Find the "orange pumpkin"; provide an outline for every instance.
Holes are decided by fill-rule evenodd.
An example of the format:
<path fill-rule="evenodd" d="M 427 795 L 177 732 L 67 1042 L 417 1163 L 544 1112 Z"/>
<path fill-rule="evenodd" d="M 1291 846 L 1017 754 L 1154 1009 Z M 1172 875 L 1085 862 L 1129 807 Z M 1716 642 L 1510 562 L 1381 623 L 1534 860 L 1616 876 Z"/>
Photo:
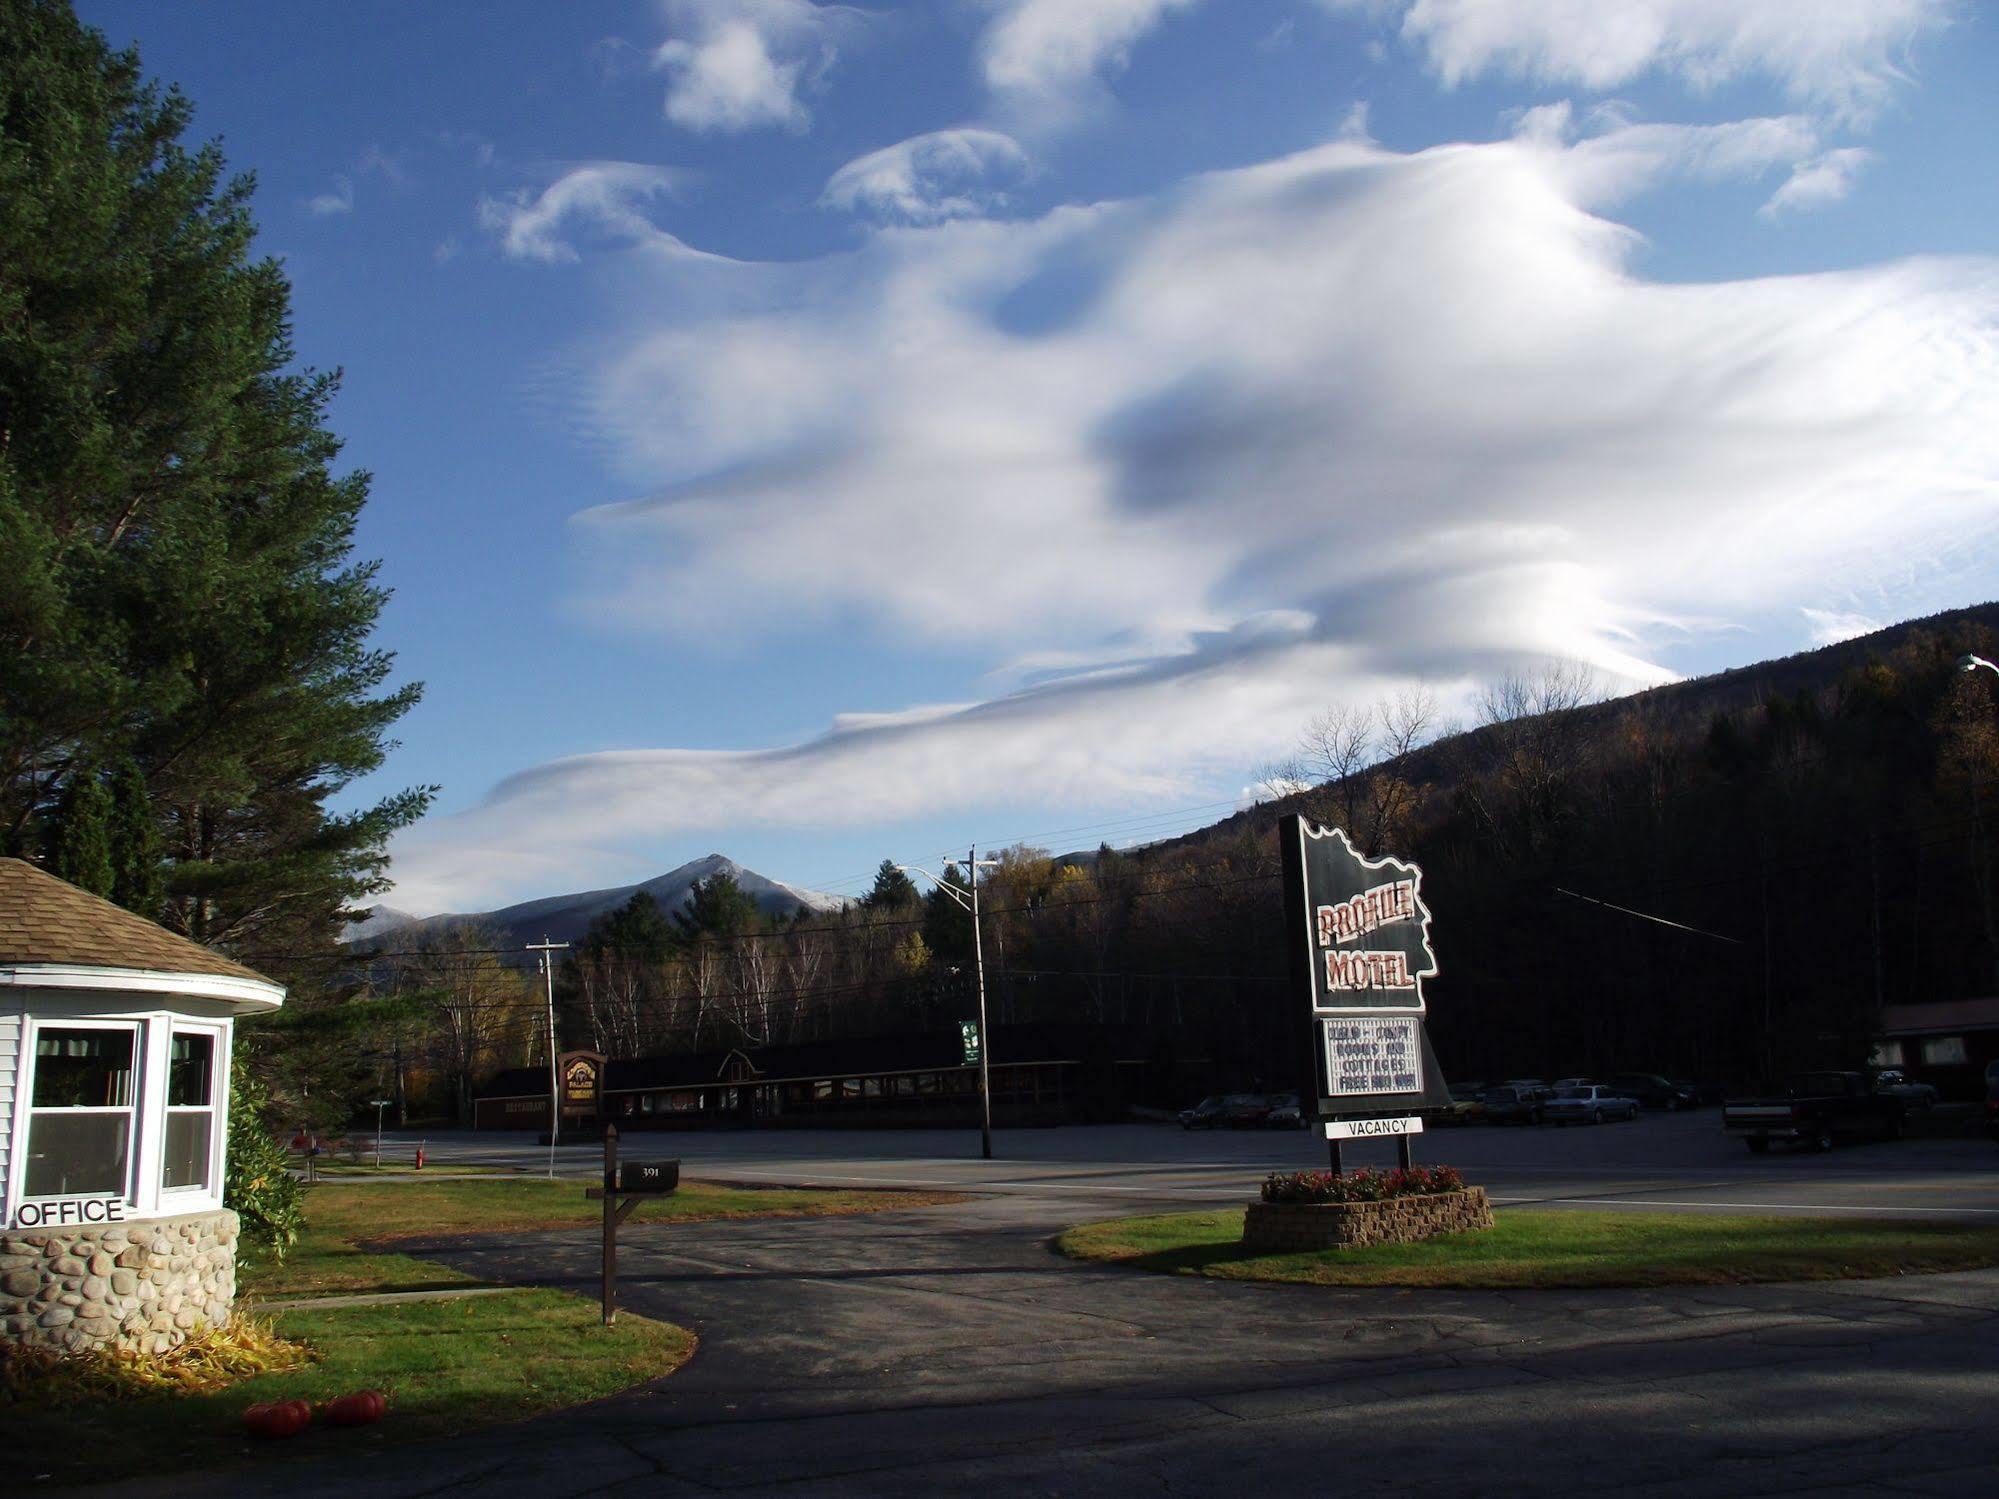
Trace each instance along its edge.
<path fill-rule="evenodd" d="M 246 1431 L 261 1438 L 282 1439 L 295 1436 L 309 1424 L 312 1418 L 312 1408 L 307 1401 L 296 1399 L 280 1403 L 261 1403 L 250 1406 L 243 1413 L 243 1421 Z"/>
<path fill-rule="evenodd" d="M 379 1391 L 371 1389 L 342 1396 L 327 1404 L 325 1414 L 332 1423 L 339 1426 L 357 1426 L 374 1423 L 387 1412 L 387 1398 Z"/>

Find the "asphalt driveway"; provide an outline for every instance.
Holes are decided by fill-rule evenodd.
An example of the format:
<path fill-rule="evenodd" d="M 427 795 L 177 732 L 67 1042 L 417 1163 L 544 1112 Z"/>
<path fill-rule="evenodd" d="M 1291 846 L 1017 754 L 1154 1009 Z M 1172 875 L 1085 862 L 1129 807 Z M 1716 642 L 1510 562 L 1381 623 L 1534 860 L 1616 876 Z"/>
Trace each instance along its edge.
<path fill-rule="evenodd" d="M 703 1346 L 683 1372 L 643 1391 L 512 1427 L 306 1467 L 276 1464 L 245 1475 L 124 1485 L 121 1493 L 404 1499 L 443 1494 L 927 1494 L 957 1490 L 1014 1494 L 1615 1493 L 1619 1494 L 1999 1494 L 1999 1272 L 1838 1284 L 1660 1292 L 1397 1292 L 1228 1284 L 1069 1264 L 1046 1247 L 1054 1229 L 1131 1206 L 1016 1193 L 897 1214 L 648 1227 L 641 1211 L 620 1236 L 624 1305 L 695 1328 Z M 535 1236 L 531 1242 L 456 1241 L 419 1251 L 492 1279 L 595 1289 L 598 1243 L 588 1231 Z"/>

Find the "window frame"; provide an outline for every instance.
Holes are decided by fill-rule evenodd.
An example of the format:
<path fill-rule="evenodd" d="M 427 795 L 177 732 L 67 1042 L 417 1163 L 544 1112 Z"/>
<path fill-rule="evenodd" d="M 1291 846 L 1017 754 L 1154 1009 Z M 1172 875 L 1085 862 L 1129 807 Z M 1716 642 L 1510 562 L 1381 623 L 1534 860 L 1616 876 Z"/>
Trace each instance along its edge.
<path fill-rule="evenodd" d="M 160 1083 L 159 1164 L 155 1174 L 160 1207 L 187 1197 L 220 1200 L 226 1145 L 226 1118 L 229 1087 L 230 1029 L 226 1025 L 205 1022 L 177 1014 L 168 1014 L 160 1028 L 166 1033 Z M 167 1164 L 166 1151 L 170 1121 L 175 1115 L 208 1114 L 210 1119 L 208 1158 L 203 1183 L 169 1186 L 165 1180 Z M 180 1035 L 206 1036 L 210 1041 L 209 1101 L 204 1105 L 174 1105 L 169 1102 L 172 1079 L 172 1043 Z"/>
<path fill-rule="evenodd" d="M 147 1146 L 144 1125 L 146 1091 L 149 1084 L 149 1016 L 101 1016 L 75 1017 L 29 1014 L 24 1028 L 21 1075 L 16 1094 L 19 1120 L 14 1151 L 19 1170 L 9 1169 L 9 1217 L 20 1205 L 114 1198 L 131 1211 L 141 1210 L 141 1170 Z M 35 1119 L 42 1114 L 124 1115 L 128 1121 L 122 1184 L 113 1192 L 31 1193 L 28 1188 Z M 40 1068 L 39 1042 L 44 1031 L 75 1031 L 125 1031 L 131 1038 L 130 1084 L 126 1106 L 37 1107 L 34 1099 Z"/>

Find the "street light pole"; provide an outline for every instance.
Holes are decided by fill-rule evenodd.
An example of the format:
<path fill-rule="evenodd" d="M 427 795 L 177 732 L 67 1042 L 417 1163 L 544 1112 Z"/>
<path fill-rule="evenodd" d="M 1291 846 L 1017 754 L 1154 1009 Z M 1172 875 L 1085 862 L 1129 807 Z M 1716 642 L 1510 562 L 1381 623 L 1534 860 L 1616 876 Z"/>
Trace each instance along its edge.
<path fill-rule="evenodd" d="M 927 869 L 917 866 L 894 865 L 905 873 L 921 874 L 932 881 L 938 890 L 970 913 L 973 922 L 979 1047 L 979 1087 L 982 1145 L 982 1158 L 993 1159 L 991 1115 L 990 1070 L 990 1038 L 988 1034 L 986 998 L 983 972 L 982 941 L 978 899 L 978 868 L 997 867 L 998 861 L 978 861 L 975 846 L 968 853 L 968 892 L 964 894 Z"/>
<path fill-rule="evenodd" d="M 545 979 L 548 1037 L 548 1064 L 551 1090 L 550 1099 L 548 1176 L 552 1179 L 555 1174 L 555 1152 L 558 1141 L 560 1102 L 555 1014 L 553 999 L 553 952 L 568 949 L 569 943 L 551 943 L 545 932 L 542 944 L 528 944 L 526 950 L 539 952 Z"/>
<path fill-rule="evenodd" d="M 990 1044 L 987 1025 L 987 1010 L 983 968 L 981 924 L 980 920 L 976 850 L 975 846 L 968 851 L 968 868 L 974 936 L 977 1012 L 980 1041 L 979 1052 L 982 1155 L 988 1161 L 993 1157 L 992 1140 L 990 1078 Z"/>

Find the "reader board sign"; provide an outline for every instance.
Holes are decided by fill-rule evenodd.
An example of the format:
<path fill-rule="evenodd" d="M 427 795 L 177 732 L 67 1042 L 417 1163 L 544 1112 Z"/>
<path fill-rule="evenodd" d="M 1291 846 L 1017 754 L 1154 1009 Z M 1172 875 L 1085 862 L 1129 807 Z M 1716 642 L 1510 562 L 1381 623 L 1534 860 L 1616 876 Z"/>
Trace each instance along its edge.
<path fill-rule="evenodd" d="M 1431 915 L 1423 899 L 1421 869 L 1405 860 L 1361 855 L 1343 830 L 1318 827 L 1293 813 L 1280 821 L 1293 986 L 1285 1003 L 1297 1005 L 1305 1044 L 1301 1092 L 1316 1099 L 1319 1119 L 1344 1119 L 1449 1106 L 1448 1090 L 1426 1036 L 1423 981 L 1439 972 L 1429 938 Z"/>
<path fill-rule="evenodd" d="M 1318 1021 L 1326 1051 L 1326 1096 L 1338 1099 L 1393 1093 L 1419 1093 L 1423 1091 L 1421 1019 L 1417 1016 L 1377 1015 L 1346 1015 Z"/>
<path fill-rule="evenodd" d="M 1329 1121 L 1323 1126 L 1325 1138 L 1329 1140 L 1357 1139 L 1423 1133 L 1423 1119 L 1419 1116 L 1400 1116 L 1349 1120 Z"/>

